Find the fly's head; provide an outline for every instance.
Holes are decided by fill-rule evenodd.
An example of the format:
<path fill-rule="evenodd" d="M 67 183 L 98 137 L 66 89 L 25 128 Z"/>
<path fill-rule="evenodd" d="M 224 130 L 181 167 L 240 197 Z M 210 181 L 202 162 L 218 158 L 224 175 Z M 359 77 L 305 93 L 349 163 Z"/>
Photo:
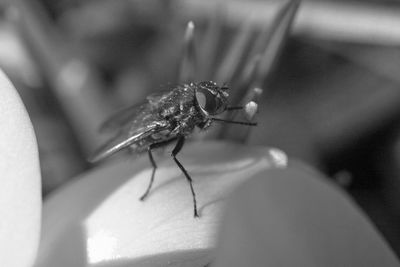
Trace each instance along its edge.
<path fill-rule="evenodd" d="M 220 87 L 215 83 L 210 81 L 206 81 L 195 84 L 195 97 L 196 103 L 198 108 L 202 114 L 206 118 L 210 116 L 217 115 L 225 111 L 227 107 L 228 99 L 229 95 L 227 91 L 229 88 L 224 86 Z"/>

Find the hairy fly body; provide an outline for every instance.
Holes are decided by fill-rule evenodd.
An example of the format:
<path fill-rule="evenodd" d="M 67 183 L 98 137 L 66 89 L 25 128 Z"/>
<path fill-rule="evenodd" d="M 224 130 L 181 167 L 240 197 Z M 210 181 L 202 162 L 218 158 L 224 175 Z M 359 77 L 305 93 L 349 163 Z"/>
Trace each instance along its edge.
<path fill-rule="evenodd" d="M 116 130 L 117 134 L 96 152 L 88 161 L 95 162 L 102 160 L 123 149 L 130 148 L 137 153 L 147 152 L 153 168 L 149 184 L 145 192 L 139 199 L 144 200 L 149 193 L 153 183 L 157 166 L 152 155 L 152 150 L 166 145 L 175 141 L 176 144 L 171 154 L 172 158 L 183 173 L 189 183 L 193 199 L 194 209 L 194 216 L 198 217 L 197 205 L 192 180 L 189 174 L 177 158 L 177 156 L 184 144 L 185 138 L 192 133 L 195 127 L 202 129 L 209 128 L 214 121 L 232 123 L 253 126 L 257 123 L 230 121 L 213 117 L 229 110 L 241 109 L 243 107 L 228 107 L 228 100 L 229 95 L 227 87 L 220 87 L 215 83 L 207 81 L 203 82 L 180 85 L 174 88 L 170 91 L 153 94 L 147 97 L 145 102 L 125 109 L 115 114 L 102 125 L 101 129 L 107 129 Z"/>

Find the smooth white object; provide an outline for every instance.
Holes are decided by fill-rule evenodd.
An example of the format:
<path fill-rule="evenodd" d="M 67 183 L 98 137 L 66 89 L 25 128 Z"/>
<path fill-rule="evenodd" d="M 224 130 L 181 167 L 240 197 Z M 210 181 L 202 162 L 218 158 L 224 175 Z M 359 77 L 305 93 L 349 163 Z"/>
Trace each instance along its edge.
<path fill-rule="evenodd" d="M 115 162 L 108 163 L 83 175 L 45 200 L 43 212 L 43 225 L 42 240 L 37 263 L 37 267 L 129 266 L 204 266 L 213 260 L 216 237 L 216 229 L 220 219 L 219 215 L 229 194 L 239 183 L 271 168 L 283 168 L 282 161 L 275 162 L 275 158 L 268 148 L 246 146 L 220 142 L 199 142 L 186 144 L 177 157 L 193 178 L 200 218 L 194 218 L 192 197 L 188 182 L 169 154 L 170 148 L 162 155 L 155 153 L 155 159 L 158 166 L 153 187 L 146 201 L 139 201 L 140 196 L 145 192 L 151 175 L 151 166 L 146 153 L 140 157 L 127 157 Z"/>
<path fill-rule="evenodd" d="M 0 71 L 0 219 L 0 266 L 15 267 L 23 267 L 32 266 L 35 258 L 39 241 L 41 209 L 41 196 L 40 171 L 37 144 L 32 125 L 27 112 L 15 88 L 7 78 L 4 73 Z"/>

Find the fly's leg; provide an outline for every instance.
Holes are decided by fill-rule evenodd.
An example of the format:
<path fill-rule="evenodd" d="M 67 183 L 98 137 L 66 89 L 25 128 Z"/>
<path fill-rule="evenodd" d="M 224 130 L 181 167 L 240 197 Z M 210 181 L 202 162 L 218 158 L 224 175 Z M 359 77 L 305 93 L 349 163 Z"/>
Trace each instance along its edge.
<path fill-rule="evenodd" d="M 148 186 L 145 192 L 140 198 L 141 202 L 142 201 L 147 197 L 149 193 L 151 188 L 154 181 L 155 171 L 156 173 L 157 166 L 154 160 L 152 153 L 153 145 L 150 145 L 148 148 L 148 155 L 153 168 L 152 171 L 151 178 Z"/>
<path fill-rule="evenodd" d="M 192 180 L 190 176 L 186 170 L 176 157 L 182 148 L 184 144 L 185 138 L 184 136 L 180 136 L 178 139 L 178 140 L 175 147 L 172 152 L 171 155 L 176 163 L 180 169 L 184 174 L 186 178 L 189 183 L 193 199 L 194 211 L 194 217 L 199 217 L 197 209 L 197 205 L 195 192 L 193 187 Z"/>
<path fill-rule="evenodd" d="M 176 140 L 176 138 L 173 138 L 171 139 L 157 143 L 151 144 L 148 148 L 148 155 L 153 168 L 149 184 L 145 192 L 140 198 L 141 201 L 143 201 L 148 195 L 150 191 L 154 181 L 155 174 L 157 167 L 157 166 L 154 159 L 152 154 L 152 150 L 169 144 L 170 143 Z"/>

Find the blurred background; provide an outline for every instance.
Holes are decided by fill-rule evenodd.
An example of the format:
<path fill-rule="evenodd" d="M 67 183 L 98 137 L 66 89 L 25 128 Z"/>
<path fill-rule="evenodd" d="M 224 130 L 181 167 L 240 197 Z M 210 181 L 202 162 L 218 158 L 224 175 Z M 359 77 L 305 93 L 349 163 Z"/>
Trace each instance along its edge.
<path fill-rule="evenodd" d="M 30 114 L 38 140 L 42 174 L 44 197 L 77 175 L 92 167 L 86 161 L 87 156 L 107 138 L 97 132 L 100 123 L 117 109 L 141 102 L 150 93 L 171 88 L 182 81 L 214 80 L 221 83 L 226 82 L 231 88 L 233 102 L 239 103 L 258 87 L 263 89 L 263 96 L 258 96 L 259 112 L 256 118 L 259 126 L 238 134 L 235 129 L 224 127 L 206 137 L 227 139 L 252 145 L 273 146 L 315 167 L 348 192 L 372 220 L 399 256 L 400 253 L 400 118 L 400 3 L 396 1 L 317 1 L 290 2 L 262 0 L 244 1 L 235 0 L 207 1 L 149 0 L 145 1 L 129 0 L 0 0 L 0 66 L 15 84 Z M 194 21 L 195 29 L 188 25 L 188 21 Z"/>

